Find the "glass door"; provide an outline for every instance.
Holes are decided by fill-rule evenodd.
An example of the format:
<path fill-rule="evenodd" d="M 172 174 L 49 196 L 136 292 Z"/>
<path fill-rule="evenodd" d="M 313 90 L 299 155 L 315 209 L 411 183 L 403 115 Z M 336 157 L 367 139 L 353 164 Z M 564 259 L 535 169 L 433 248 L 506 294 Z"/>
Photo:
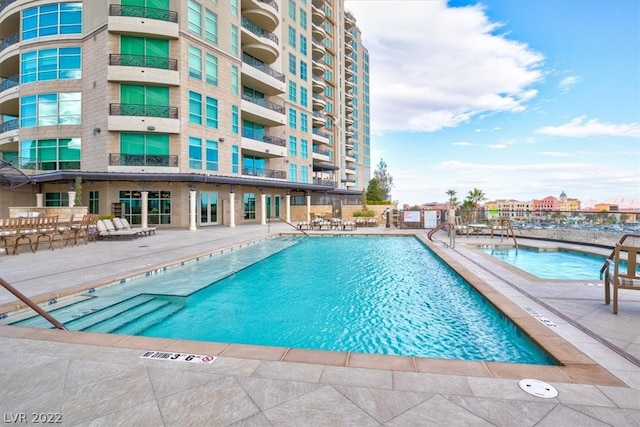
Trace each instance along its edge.
<path fill-rule="evenodd" d="M 214 225 L 218 224 L 218 192 L 200 192 L 199 205 L 200 214 L 200 218 L 199 222 L 201 226 Z"/>

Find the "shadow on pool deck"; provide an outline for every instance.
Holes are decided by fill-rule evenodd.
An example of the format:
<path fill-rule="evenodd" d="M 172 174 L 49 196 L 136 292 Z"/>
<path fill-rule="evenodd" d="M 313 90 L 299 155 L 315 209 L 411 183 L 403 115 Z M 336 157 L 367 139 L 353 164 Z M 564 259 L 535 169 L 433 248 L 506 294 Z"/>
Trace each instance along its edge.
<path fill-rule="evenodd" d="M 630 325 L 640 325 L 640 299 L 633 292 L 621 293 L 620 314 L 614 316 L 604 303 L 602 282 L 537 280 L 472 248 L 474 244 L 494 242 L 488 238 L 459 238 L 455 249 L 429 244 L 438 254 L 468 273 L 495 298 L 527 310 L 516 315 L 532 323 L 558 347 L 577 347 L 582 353 L 570 353 L 595 363 L 576 363 L 574 373 L 551 367 L 308 351 L 291 349 L 182 341 L 0 326 L 3 386 L 0 390 L 0 409 L 5 413 L 59 412 L 64 425 L 97 423 L 139 425 L 227 425 L 235 423 L 247 425 L 429 425 L 487 423 L 495 425 L 578 424 L 640 425 L 640 367 L 635 363 L 640 356 L 640 331 Z M 107 241 L 16 256 L 0 255 L 0 276 L 29 296 L 44 301 L 148 271 L 156 266 L 174 263 L 262 237 L 297 232 L 283 223 L 197 230 L 160 230 L 156 235 L 129 241 Z M 219 355 L 212 365 L 139 359 L 144 349 Z M 542 399 L 524 393 L 518 386 L 519 378 L 537 378 L 548 382 L 559 390 L 558 398 Z M 349 234 L 414 234 L 382 226 L 345 232 Z M 16 300 L 0 290 L 0 313 L 16 307 Z M 538 320 L 545 319 L 557 326 L 550 327 Z M 554 245 L 547 242 L 534 242 L 538 245 Z"/>

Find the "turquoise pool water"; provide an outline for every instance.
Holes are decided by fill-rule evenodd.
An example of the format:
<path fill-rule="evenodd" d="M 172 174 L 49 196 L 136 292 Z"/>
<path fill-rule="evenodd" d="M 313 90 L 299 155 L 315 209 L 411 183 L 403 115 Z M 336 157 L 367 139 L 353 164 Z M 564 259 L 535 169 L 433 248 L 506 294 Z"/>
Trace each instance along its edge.
<path fill-rule="evenodd" d="M 561 250 L 545 251 L 523 248 L 519 248 L 517 252 L 514 248 L 487 247 L 480 250 L 497 258 L 537 277 L 547 279 L 565 279 L 600 280 L 600 270 L 604 263 L 605 257 L 580 252 Z"/>
<path fill-rule="evenodd" d="M 537 364 L 555 364 L 552 360 L 428 249 L 414 237 L 386 237 L 334 236 L 274 240 L 217 255 L 165 271 L 149 273 L 148 277 L 136 279 L 85 295 L 87 299 L 56 310 L 55 314 L 70 329 L 196 340 L 353 352 Z M 22 324 L 40 320 L 27 318 Z M 102 309 L 94 305 L 102 299 Z"/>

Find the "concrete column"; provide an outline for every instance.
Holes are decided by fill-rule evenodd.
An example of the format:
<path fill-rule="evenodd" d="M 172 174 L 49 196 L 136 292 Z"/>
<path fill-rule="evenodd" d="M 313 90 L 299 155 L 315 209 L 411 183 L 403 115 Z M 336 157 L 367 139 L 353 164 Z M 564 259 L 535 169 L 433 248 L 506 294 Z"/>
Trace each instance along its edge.
<path fill-rule="evenodd" d="M 36 207 L 44 207 L 44 194 L 42 193 L 37 193 L 36 196 Z"/>
<path fill-rule="evenodd" d="M 266 225 L 266 218 L 267 214 L 266 209 L 266 194 L 262 193 L 261 196 L 261 225 Z"/>
<path fill-rule="evenodd" d="M 234 227 L 236 226 L 235 221 L 235 193 L 231 192 L 229 201 L 230 205 L 230 216 L 229 225 L 230 227 Z"/>
<path fill-rule="evenodd" d="M 311 196 L 309 195 L 306 196 L 307 216 L 306 214 L 307 218 L 306 221 L 311 221 Z"/>
<path fill-rule="evenodd" d="M 141 227 L 145 229 L 148 225 L 148 191 L 142 191 L 141 194 Z"/>
<path fill-rule="evenodd" d="M 68 199 L 69 197 L 68 204 L 69 207 L 74 207 L 74 204 L 76 195 L 76 191 L 68 191 Z"/>
<path fill-rule="evenodd" d="M 291 196 L 290 194 L 286 194 L 285 201 L 286 222 L 290 223 L 291 221 L 291 217 L 290 200 Z"/>
<path fill-rule="evenodd" d="M 196 224 L 196 192 L 197 191 L 193 190 L 189 192 L 189 230 L 195 231 L 197 229 Z"/>

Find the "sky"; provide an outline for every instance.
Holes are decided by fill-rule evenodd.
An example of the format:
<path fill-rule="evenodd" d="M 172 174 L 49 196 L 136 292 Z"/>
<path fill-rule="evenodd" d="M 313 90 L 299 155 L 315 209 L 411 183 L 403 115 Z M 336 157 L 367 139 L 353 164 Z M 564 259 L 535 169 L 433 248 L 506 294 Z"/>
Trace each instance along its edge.
<path fill-rule="evenodd" d="M 565 194 L 570 198 L 585 200 L 640 199 L 640 0 L 371 0 L 345 0 L 346 9 L 353 13 L 370 56 L 371 168 L 372 173 L 383 159 L 393 180 L 392 200 L 411 205 L 448 201 L 447 190 L 455 190 L 461 202 L 474 187 L 484 191 L 487 200 L 512 199 L 524 201 Z"/>

